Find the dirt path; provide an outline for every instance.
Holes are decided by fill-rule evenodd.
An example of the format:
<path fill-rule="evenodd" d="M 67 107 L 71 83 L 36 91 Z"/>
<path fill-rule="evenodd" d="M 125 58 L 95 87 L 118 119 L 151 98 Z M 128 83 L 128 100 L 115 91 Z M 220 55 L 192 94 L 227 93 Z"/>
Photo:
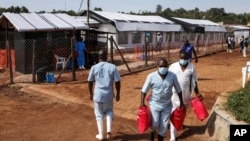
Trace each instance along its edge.
<path fill-rule="evenodd" d="M 56 85 L 37 85 L 25 86 L 20 92 L 20 89 L 0 88 L 0 140 L 3 141 L 75 141 L 94 141 L 97 130 L 93 110 L 92 101 L 90 101 L 86 83 L 78 83 L 74 84 L 64 83 Z M 236 50 L 232 53 L 223 52 L 199 58 L 199 62 L 196 64 L 198 75 L 200 92 L 204 95 L 204 102 L 209 112 L 211 112 L 212 107 L 218 95 L 222 92 L 229 90 L 235 90 L 241 88 L 241 69 L 249 58 L 243 58 L 237 49 Z M 155 70 L 155 69 L 145 71 L 129 75 L 122 77 L 121 102 L 115 102 L 115 119 L 113 125 L 114 140 L 125 141 L 146 141 L 148 136 L 148 131 L 144 134 L 138 134 L 135 121 L 136 117 L 137 109 L 140 103 L 140 90 L 145 80 L 147 74 Z M 188 114 L 185 120 L 185 129 L 179 133 L 179 140 L 184 141 L 205 141 L 210 140 L 208 136 L 204 135 L 206 121 L 202 122 L 198 121 L 193 112 L 192 109 L 188 109 Z M 82 77 L 87 76 L 87 70 Z M 168 132 L 166 140 L 169 140 Z"/>

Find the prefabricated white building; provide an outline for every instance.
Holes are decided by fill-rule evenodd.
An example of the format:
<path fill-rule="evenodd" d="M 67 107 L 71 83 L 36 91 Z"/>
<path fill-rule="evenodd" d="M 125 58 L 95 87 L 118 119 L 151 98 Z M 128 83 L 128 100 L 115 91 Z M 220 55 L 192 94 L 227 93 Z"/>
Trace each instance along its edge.
<path fill-rule="evenodd" d="M 90 18 L 94 19 L 100 22 L 101 23 L 99 27 L 98 26 L 98 30 L 115 33 L 114 35 L 109 35 L 113 37 L 118 46 L 122 48 L 132 48 L 136 45 L 144 45 L 145 43 L 145 35 L 146 33 L 150 33 L 149 43 L 152 44 L 156 44 L 156 36 L 158 32 L 162 32 L 161 33 L 163 37 L 163 44 L 165 44 L 167 40 L 168 36 L 168 35 L 172 37 L 171 40 L 176 41 L 181 41 L 181 38 L 180 33 L 184 33 L 184 30 L 180 24 L 177 24 L 167 19 L 160 16 L 148 16 L 132 15 L 128 14 L 111 12 L 97 11 L 90 11 Z M 173 36 L 178 34 L 174 34 L 179 32 L 178 36 Z M 83 13 L 84 16 L 87 13 Z"/>

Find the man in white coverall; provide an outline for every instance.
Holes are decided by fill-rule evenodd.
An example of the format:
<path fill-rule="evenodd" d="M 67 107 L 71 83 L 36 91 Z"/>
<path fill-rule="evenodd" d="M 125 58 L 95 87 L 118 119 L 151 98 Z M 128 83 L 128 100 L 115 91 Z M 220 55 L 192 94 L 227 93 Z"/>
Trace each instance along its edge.
<path fill-rule="evenodd" d="M 179 54 L 179 61 L 176 62 L 170 65 L 169 70 L 170 71 L 176 74 L 177 78 L 182 90 L 183 102 L 186 109 L 189 104 L 192 97 L 192 94 L 194 90 L 196 94 L 202 101 L 203 97 L 199 92 L 198 86 L 197 83 L 197 75 L 195 66 L 191 63 L 189 62 L 187 53 L 183 51 L 180 51 Z M 175 89 L 173 89 L 173 94 L 172 99 L 173 107 L 172 111 L 174 111 L 180 104 L 179 98 L 177 94 Z M 170 123 L 170 133 L 171 131 L 170 137 L 171 135 L 170 141 L 176 141 L 177 132 L 175 128 L 171 122 Z"/>

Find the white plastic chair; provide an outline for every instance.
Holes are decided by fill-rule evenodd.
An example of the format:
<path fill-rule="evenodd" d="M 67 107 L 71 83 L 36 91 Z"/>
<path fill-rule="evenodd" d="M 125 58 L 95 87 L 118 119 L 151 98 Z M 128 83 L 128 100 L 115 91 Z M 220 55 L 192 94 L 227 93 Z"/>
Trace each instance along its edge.
<path fill-rule="evenodd" d="M 59 56 L 56 54 L 55 53 L 56 63 L 56 70 L 59 68 L 57 67 L 61 65 L 63 69 L 64 67 L 65 69 L 66 59 L 67 58 Z"/>
<path fill-rule="evenodd" d="M 246 76 L 247 74 L 249 80 L 250 75 L 250 61 L 248 61 L 245 68 L 244 66 L 242 69 L 242 88 L 246 87 L 245 86 L 246 80 Z"/>

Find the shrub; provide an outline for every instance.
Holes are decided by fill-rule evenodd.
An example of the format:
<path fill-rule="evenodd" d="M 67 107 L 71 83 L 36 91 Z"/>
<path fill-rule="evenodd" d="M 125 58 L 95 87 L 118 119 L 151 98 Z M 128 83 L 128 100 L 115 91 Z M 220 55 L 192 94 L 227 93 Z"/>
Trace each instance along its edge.
<path fill-rule="evenodd" d="M 228 99 L 226 106 L 226 110 L 230 111 L 234 116 L 235 116 L 236 120 L 243 121 L 250 123 L 250 84 L 248 84 L 250 83 L 246 84 L 245 88 L 239 89 L 241 90 L 236 91 L 229 96 Z"/>

